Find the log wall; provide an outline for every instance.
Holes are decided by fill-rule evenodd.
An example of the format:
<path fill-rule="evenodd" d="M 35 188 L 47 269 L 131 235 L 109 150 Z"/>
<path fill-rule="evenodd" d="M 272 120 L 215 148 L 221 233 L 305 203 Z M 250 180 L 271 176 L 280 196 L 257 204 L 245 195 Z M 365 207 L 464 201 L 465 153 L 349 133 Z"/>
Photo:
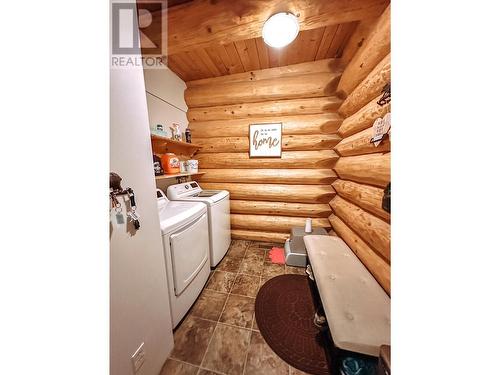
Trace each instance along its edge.
<path fill-rule="evenodd" d="M 200 170 L 206 173 L 198 180 L 204 189 L 227 189 L 231 195 L 231 221 L 233 238 L 277 242 L 282 243 L 289 235 L 290 229 L 295 226 L 303 226 L 307 217 L 313 218 L 313 225 L 331 230 L 330 216 L 333 212 L 329 203 L 336 196 L 332 183 L 338 178 L 333 168 L 339 157 L 334 148 L 342 139 L 337 133 L 343 119 L 336 111 L 343 102 L 335 94 L 341 74 L 338 63 L 332 58 L 318 61 L 188 82 L 185 97 L 189 109 L 187 114 L 194 144 L 202 145 L 202 150 L 195 156 L 199 161 Z M 282 121 L 282 158 L 249 158 L 249 124 Z"/>
<path fill-rule="evenodd" d="M 381 106 L 376 103 L 380 99 L 382 89 L 390 80 L 391 63 L 390 58 L 390 7 L 376 21 L 370 34 L 346 67 L 339 84 L 337 96 L 346 98 L 337 111 L 344 118 L 338 129 L 338 135 L 343 138 L 333 148 L 340 157 L 334 166 L 334 170 L 338 177 L 333 183 L 336 194 L 329 203 L 334 213 L 328 217 L 333 230 L 344 240 L 386 291 L 390 295 L 390 214 L 382 209 L 383 190 L 390 181 L 390 138 L 385 138 L 377 148 L 370 142 L 372 135 L 372 126 L 375 120 L 390 112 L 390 104 Z"/>
<path fill-rule="evenodd" d="M 377 104 L 382 89 L 390 80 L 391 63 L 390 54 L 390 7 L 377 19 L 369 20 L 353 41 L 352 53 L 345 62 L 330 59 L 188 82 L 185 97 L 189 109 L 187 114 L 194 142 L 202 146 L 201 152 L 197 154 L 201 170 L 206 173 L 198 180 L 204 189 L 225 189 L 231 192 L 231 218 L 233 238 L 263 241 L 282 242 L 288 237 L 291 227 L 303 225 L 307 217 L 313 218 L 314 225 L 326 228 L 331 235 L 338 235 L 345 241 L 386 291 L 390 295 L 390 215 L 381 208 L 383 190 L 390 181 L 390 138 L 385 139 L 377 148 L 370 142 L 372 126 L 375 120 L 390 112 L 390 104 L 382 106 Z M 250 123 L 283 122 L 282 157 L 274 159 L 250 159 L 248 153 L 248 131 Z M 358 39 L 363 40 L 362 44 L 354 42 Z"/>

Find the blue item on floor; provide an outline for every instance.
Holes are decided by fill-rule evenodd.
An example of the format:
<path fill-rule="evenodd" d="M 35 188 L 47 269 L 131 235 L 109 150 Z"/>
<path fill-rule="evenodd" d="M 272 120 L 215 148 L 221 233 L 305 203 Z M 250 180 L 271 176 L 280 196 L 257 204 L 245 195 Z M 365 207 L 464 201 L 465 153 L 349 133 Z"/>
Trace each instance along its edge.
<path fill-rule="evenodd" d="M 375 375 L 376 371 L 377 361 L 359 357 L 358 358 L 354 357 L 345 357 L 341 363 L 341 370 L 344 375 Z"/>

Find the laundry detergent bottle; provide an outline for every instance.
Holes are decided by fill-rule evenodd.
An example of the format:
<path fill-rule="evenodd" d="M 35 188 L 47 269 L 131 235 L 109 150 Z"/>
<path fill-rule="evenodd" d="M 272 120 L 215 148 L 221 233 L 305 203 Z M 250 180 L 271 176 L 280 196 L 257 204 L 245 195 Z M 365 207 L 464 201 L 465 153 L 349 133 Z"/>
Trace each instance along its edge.
<path fill-rule="evenodd" d="M 173 153 L 167 153 L 162 155 L 161 162 L 165 173 L 169 174 L 173 174 L 180 173 L 180 162 L 178 157 Z"/>

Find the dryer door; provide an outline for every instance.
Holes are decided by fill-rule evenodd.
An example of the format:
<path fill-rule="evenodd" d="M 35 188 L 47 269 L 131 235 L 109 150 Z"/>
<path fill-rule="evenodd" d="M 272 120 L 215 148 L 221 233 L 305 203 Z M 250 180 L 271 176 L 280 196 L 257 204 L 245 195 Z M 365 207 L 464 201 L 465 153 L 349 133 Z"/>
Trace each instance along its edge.
<path fill-rule="evenodd" d="M 211 235 L 212 253 L 211 266 L 214 267 L 221 261 L 227 252 L 231 242 L 230 206 L 229 195 L 226 198 L 210 205 L 210 219 L 209 223 L 212 236 Z"/>
<path fill-rule="evenodd" d="M 209 246 L 208 227 L 207 214 L 205 213 L 193 223 L 175 233 L 170 236 L 170 247 L 172 259 L 174 286 L 176 296 L 179 296 L 183 291 L 196 276 L 208 260 L 209 252 Z"/>

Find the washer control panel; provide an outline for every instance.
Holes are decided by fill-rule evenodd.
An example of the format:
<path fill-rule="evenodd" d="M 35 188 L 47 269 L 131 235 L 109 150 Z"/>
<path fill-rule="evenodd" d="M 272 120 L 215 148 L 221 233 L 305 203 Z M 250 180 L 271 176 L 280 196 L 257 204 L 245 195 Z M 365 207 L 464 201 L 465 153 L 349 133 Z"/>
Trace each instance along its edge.
<path fill-rule="evenodd" d="M 167 194 L 169 198 L 174 200 L 178 198 L 193 196 L 199 194 L 202 190 L 198 183 L 193 181 L 194 182 L 188 182 L 169 186 L 167 190 Z"/>

